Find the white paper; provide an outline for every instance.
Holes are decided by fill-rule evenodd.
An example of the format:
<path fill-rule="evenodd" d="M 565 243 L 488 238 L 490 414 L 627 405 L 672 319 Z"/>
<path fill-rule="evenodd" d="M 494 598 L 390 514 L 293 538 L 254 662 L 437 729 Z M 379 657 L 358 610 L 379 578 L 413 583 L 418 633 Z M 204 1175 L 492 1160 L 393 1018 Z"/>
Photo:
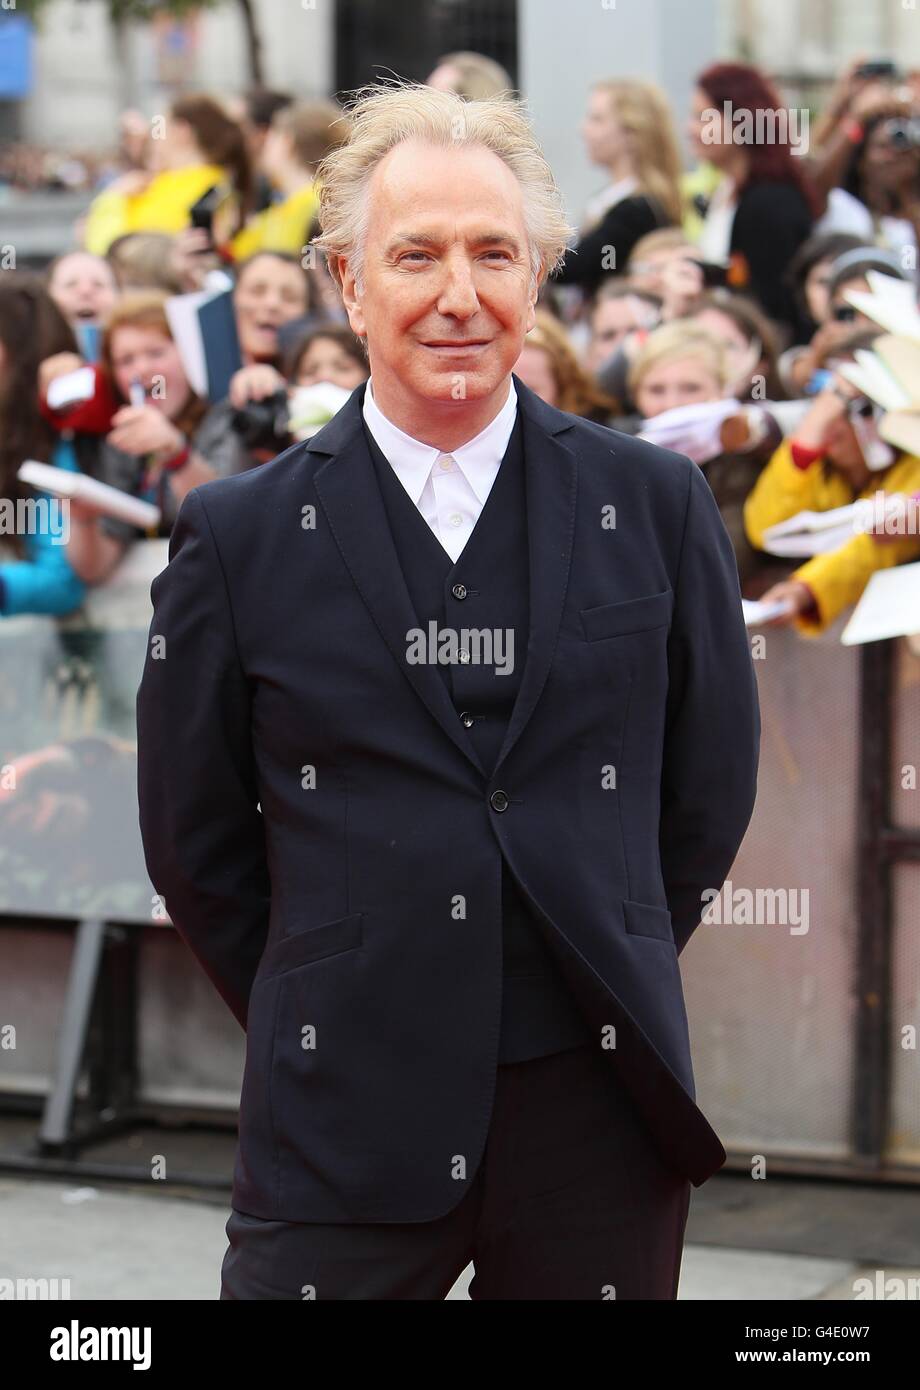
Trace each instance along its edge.
<path fill-rule="evenodd" d="M 790 559 L 805 559 L 835 550 L 850 541 L 855 533 L 851 526 L 841 526 L 818 532 L 810 532 L 778 537 L 768 542 L 764 540 L 762 547 L 767 553 L 778 557 Z"/>
<path fill-rule="evenodd" d="M 791 611 L 793 606 L 791 600 L 777 600 L 767 603 L 762 600 L 751 600 L 742 598 L 742 610 L 746 627 L 758 626 L 773 618 Z"/>
<path fill-rule="evenodd" d="M 890 333 L 920 340 L 920 313 L 917 308 L 916 287 L 913 280 L 903 281 L 870 269 L 865 276 L 872 293 L 845 289 L 843 296 L 849 303 Z"/>
<path fill-rule="evenodd" d="M 870 499 L 860 498 L 850 504 L 820 512 L 805 510 L 764 530 L 761 548 L 768 553 L 785 558 L 805 558 L 836 549 L 867 529 L 872 515 L 872 503 Z"/>
<path fill-rule="evenodd" d="M 876 339 L 872 346 L 872 351 L 884 364 L 886 368 L 897 380 L 909 398 L 909 406 L 915 408 L 920 405 L 920 344 L 911 338 L 886 334 Z"/>
<path fill-rule="evenodd" d="M 724 453 L 720 437 L 720 428 L 725 418 L 738 414 L 742 407 L 731 398 L 677 407 L 646 420 L 638 437 L 654 444 L 686 455 L 698 464 L 702 464 Z"/>
<path fill-rule="evenodd" d="M 853 645 L 920 633 L 920 562 L 875 572 L 871 577 L 841 636 L 841 644 Z"/>
<path fill-rule="evenodd" d="M 95 373 L 90 365 L 58 376 L 49 384 L 46 394 L 47 404 L 51 410 L 60 411 L 71 405 L 91 399 L 95 391 Z"/>
<path fill-rule="evenodd" d="M 200 325 L 199 308 L 216 296 L 213 292 L 200 291 L 170 297 L 165 304 L 165 310 L 171 333 L 181 360 L 187 378 L 194 392 L 203 399 L 208 399 L 208 377 L 205 350 Z"/>
<path fill-rule="evenodd" d="M 42 491 L 66 498 L 77 498 L 93 505 L 102 513 L 128 522 L 144 530 L 158 525 L 160 520 L 160 508 L 118 489 L 82 474 L 28 459 L 19 466 L 18 476 L 21 480 Z"/>
<path fill-rule="evenodd" d="M 794 435 L 799 425 L 812 407 L 813 401 L 810 397 L 786 401 L 765 401 L 757 403 L 772 416 L 784 438 Z"/>
<path fill-rule="evenodd" d="M 863 349 L 857 349 L 854 354 L 855 362 L 841 364 L 837 369 L 838 373 L 867 397 L 885 410 L 900 410 L 910 407 L 911 397 L 883 361 L 873 352 Z"/>
<path fill-rule="evenodd" d="M 852 503 L 822 511 L 804 510 L 785 520 L 765 529 L 764 537 L 772 539 L 786 535 L 805 533 L 813 533 L 838 528 L 844 525 L 851 525 L 855 535 L 860 513 L 866 510 L 867 499 L 858 499 Z"/>

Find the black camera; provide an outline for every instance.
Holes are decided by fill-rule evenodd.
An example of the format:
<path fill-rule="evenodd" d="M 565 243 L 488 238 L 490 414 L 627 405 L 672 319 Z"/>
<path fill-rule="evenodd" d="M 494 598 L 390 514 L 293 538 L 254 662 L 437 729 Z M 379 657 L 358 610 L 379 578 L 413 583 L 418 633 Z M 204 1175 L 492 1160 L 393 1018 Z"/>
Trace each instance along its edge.
<path fill-rule="evenodd" d="M 261 400 L 253 400 L 233 412 L 232 427 L 249 450 L 266 449 L 279 451 L 289 443 L 289 404 L 286 389 L 280 388 L 274 394 Z"/>
<path fill-rule="evenodd" d="M 908 118 L 892 118 L 885 123 L 885 133 L 888 144 L 894 149 L 901 150 L 911 150 L 920 148 L 920 119 L 913 117 Z"/>

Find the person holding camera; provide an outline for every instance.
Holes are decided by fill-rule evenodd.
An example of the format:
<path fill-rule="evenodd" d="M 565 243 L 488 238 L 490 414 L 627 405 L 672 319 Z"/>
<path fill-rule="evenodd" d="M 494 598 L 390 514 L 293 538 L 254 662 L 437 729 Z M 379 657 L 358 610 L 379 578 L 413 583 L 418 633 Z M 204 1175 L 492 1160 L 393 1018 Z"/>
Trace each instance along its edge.
<path fill-rule="evenodd" d="M 159 507 L 161 515 L 157 536 L 168 537 L 185 493 L 201 483 L 244 469 L 245 451 L 225 420 L 192 390 L 165 313 L 166 295 L 155 290 L 122 296 L 106 323 L 93 399 L 83 402 L 77 411 L 56 416 L 46 410 L 57 433 L 71 435 L 78 469 Z M 72 527 L 67 555 L 76 574 L 85 584 L 97 584 L 108 578 L 130 543 L 146 534 L 128 521 L 102 515 L 88 503 L 70 500 Z M 45 403 L 51 382 L 84 365 L 75 353 L 61 352 L 43 361 L 38 380 Z"/>
<path fill-rule="evenodd" d="M 237 440 L 238 458 L 232 471 L 241 472 L 268 461 L 288 445 L 288 382 L 284 359 L 292 337 L 328 321 L 319 280 L 325 272 L 305 270 L 300 259 L 283 252 L 260 251 L 239 266 L 234 294 L 234 309 L 243 365 L 232 377 L 228 396 L 214 406 L 214 416 Z"/>
<path fill-rule="evenodd" d="M 888 446 L 878 435 L 878 410 L 838 370 L 831 370 L 827 382 L 792 435 L 782 442 L 759 477 L 744 505 L 743 516 L 747 538 L 754 547 L 763 548 L 767 529 L 804 511 L 826 511 L 863 499 L 870 502 L 877 493 L 910 494 L 920 486 L 920 458 Z M 920 543 L 915 535 L 902 536 L 884 546 L 854 525 L 853 535 L 837 548 L 818 553 L 797 567 L 789 577 L 773 585 L 761 596 L 764 603 L 783 603 L 785 611 L 768 621 L 771 626 L 794 626 L 803 637 L 814 637 L 825 631 L 844 609 L 858 601 L 873 573 L 902 562 L 916 560 Z M 877 328 L 853 331 L 848 342 L 839 344 L 834 360 L 838 366 L 880 335 Z"/>
<path fill-rule="evenodd" d="M 256 364 L 240 369 L 231 380 L 229 397 L 223 408 L 228 410 L 232 428 L 248 452 L 252 467 L 267 462 L 298 438 L 296 418 L 312 387 L 334 387 L 339 393 L 350 392 L 367 379 L 370 370 L 359 341 L 346 324 L 320 323 L 304 329 L 293 339 L 284 354 L 280 370 L 267 363 Z M 328 403 L 320 402 L 314 393 L 311 410 L 334 410 L 335 395 Z"/>
<path fill-rule="evenodd" d="M 867 222 L 861 233 L 863 237 L 892 252 L 905 270 L 916 271 L 920 217 L 920 128 L 915 73 L 900 78 L 894 64 L 889 61 L 866 62 L 858 60 L 851 64 L 835 88 L 814 133 L 817 152 L 809 163 L 818 193 L 826 197 L 839 187 L 865 210 Z"/>

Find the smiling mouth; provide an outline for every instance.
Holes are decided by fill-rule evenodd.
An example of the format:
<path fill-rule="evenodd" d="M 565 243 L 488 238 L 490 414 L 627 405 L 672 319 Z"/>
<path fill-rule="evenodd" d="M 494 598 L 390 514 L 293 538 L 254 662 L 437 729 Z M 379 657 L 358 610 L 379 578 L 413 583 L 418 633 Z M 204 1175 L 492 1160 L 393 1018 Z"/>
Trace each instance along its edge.
<path fill-rule="evenodd" d="M 475 351 L 483 348 L 489 345 L 489 340 L 472 340 L 463 342 L 422 343 L 422 345 L 431 350 L 446 353 L 459 353 Z"/>

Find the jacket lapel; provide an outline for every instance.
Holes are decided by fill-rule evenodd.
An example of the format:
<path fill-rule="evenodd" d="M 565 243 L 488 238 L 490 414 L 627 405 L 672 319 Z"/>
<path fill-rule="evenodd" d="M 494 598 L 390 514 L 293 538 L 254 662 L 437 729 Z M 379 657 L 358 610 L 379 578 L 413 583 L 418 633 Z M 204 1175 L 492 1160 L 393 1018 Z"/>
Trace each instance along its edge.
<path fill-rule="evenodd" d="M 575 523 L 577 484 L 577 465 L 574 453 L 560 438 L 574 426 L 571 417 L 547 405 L 514 375 L 522 415 L 528 523 L 529 597 L 530 628 L 524 669 L 518 693 L 493 772 L 493 779 L 523 732 L 537 705 L 551 666 L 563 612 L 571 562 Z"/>
<path fill-rule="evenodd" d="M 483 777 L 486 773 L 460 721 L 442 677 L 432 664 L 407 662 L 408 632 L 420 624 L 406 586 L 363 430 L 361 406 L 365 387 L 361 385 L 332 420 L 307 445 L 307 451 L 331 456 L 315 473 L 314 483 L 332 534 L 359 593 L 396 662 L 434 718 Z"/>
<path fill-rule="evenodd" d="M 359 593 L 396 662 L 434 718 L 484 778 L 488 775 L 459 720 L 445 683 L 431 664 L 410 664 L 407 660 L 408 631 L 419 626 L 393 541 L 363 430 L 362 405 L 365 386 L 360 386 L 328 425 L 305 445 L 308 452 L 328 456 L 314 476 L 316 490 L 332 534 Z M 522 419 L 527 491 L 530 598 L 530 627 L 524 672 L 494 773 L 505 759 L 533 713 L 549 671 L 562 614 L 570 566 L 575 514 L 576 465 L 573 453 L 555 437 L 573 427 L 569 417 L 549 407 L 514 376 Z"/>

